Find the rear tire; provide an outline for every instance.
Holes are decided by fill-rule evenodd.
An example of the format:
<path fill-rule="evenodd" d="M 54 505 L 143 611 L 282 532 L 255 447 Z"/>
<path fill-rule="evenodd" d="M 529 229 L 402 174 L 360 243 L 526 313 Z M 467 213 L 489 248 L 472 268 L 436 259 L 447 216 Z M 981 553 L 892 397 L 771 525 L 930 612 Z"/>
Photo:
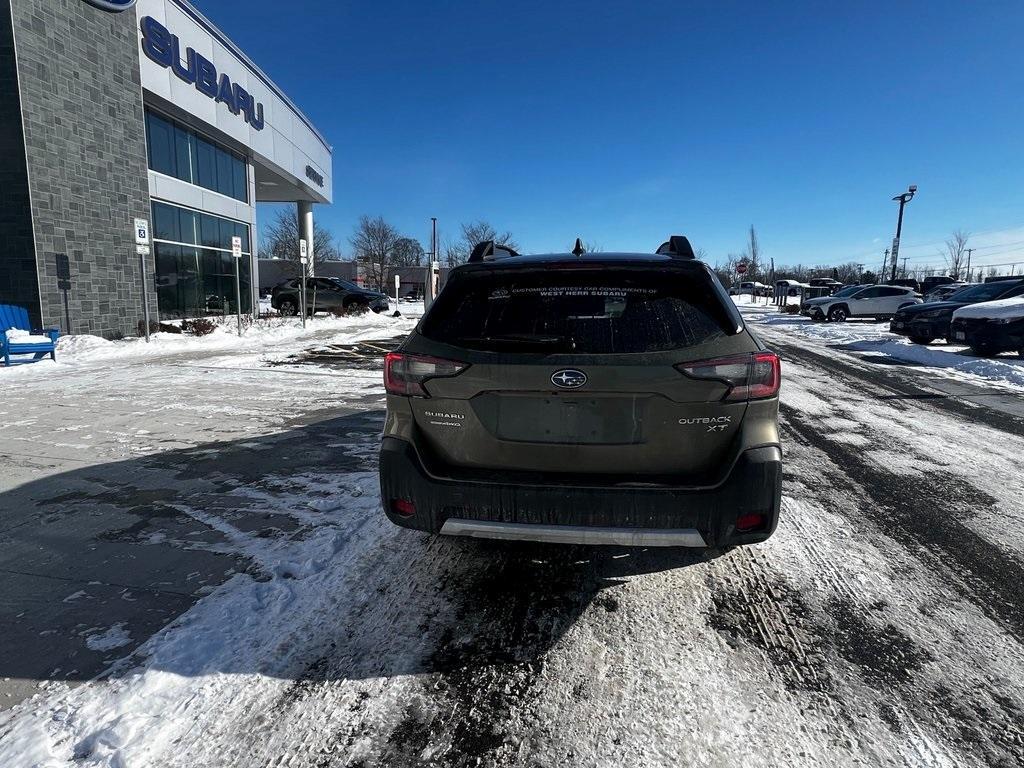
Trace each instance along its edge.
<path fill-rule="evenodd" d="M 848 308 L 843 305 L 830 308 L 827 317 L 830 322 L 845 322 L 849 316 Z"/>
<path fill-rule="evenodd" d="M 909 338 L 912 343 L 923 345 L 928 345 L 933 341 L 933 337 L 916 335 L 911 335 Z"/>
<path fill-rule="evenodd" d="M 297 316 L 298 312 L 297 307 L 293 301 L 289 299 L 285 299 L 280 302 L 278 309 L 281 315 L 291 317 Z"/>
<path fill-rule="evenodd" d="M 987 358 L 992 357 L 997 353 L 993 347 L 976 345 L 969 348 L 973 356 Z"/>

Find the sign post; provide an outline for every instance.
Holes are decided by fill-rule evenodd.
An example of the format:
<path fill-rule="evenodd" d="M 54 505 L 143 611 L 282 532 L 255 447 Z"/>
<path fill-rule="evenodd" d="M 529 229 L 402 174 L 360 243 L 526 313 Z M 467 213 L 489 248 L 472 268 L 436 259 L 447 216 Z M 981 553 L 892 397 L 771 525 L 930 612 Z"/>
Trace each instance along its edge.
<path fill-rule="evenodd" d="M 394 276 L 395 297 L 396 305 L 396 311 L 400 310 L 399 309 L 399 294 L 401 282 L 401 277 L 397 272 Z"/>
<path fill-rule="evenodd" d="M 148 291 L 146 271 L 146 257 L 150 254 L 149 237 L 149 223 L 147 219 L 135 218 L 134 223 L 136 251 L 139 257 L 141 286 L 143 299 L 144 323 L 144 331 L 146 342 L 150 343 L 150 312 L 148 298 Z"/>
<path fill-rule="evenodd" d="M 300 305 L 302 316 L 302 327 L 306 328 L 306 281 L 308 258 L 308 248 L 306 239 L 300 239 L 301 288 Z"/>
<path fill-rule="evenodd" d="M 243 333 L 240 294 L 240 263 L 242 255 L 242 241 L 240 236 L 232 236 L 232 253 L 235 263 L 235 277 L 236 299 L 237 323 L 237 330 L 239 338 Z"/>
<path fill-rule="evenodd" d="M 71 325 L 69 309 L 68 292 L 71 287 L 70 261 L 66 254 L 55 254 L 58 290 L 62 291 L 65 311 L 65 335 L 71 335 Z"/>

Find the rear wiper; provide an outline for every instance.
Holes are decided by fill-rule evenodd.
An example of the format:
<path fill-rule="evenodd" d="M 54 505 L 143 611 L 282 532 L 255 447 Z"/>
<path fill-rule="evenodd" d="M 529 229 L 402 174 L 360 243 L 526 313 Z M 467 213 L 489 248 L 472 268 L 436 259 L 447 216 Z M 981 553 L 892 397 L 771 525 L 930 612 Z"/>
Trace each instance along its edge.
<path fill-rule="evenodd" d="M 497 344 L 532 345 L 548 347 L 555 346 L 566 348 L 570 350 L 575 349 L 575 343 L 572 337 L 544 334 L 498 334 L 498 335 L 475 337 L 459 337 L 458 342 L 473 344 Z"/>

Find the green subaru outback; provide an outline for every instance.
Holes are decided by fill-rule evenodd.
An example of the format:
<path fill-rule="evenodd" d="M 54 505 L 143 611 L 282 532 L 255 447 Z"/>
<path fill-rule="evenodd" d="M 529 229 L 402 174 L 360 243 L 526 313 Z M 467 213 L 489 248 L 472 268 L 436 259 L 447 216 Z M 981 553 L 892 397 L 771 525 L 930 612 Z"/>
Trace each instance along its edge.
<path fill-rule="evenodd" d="M 773 533 L 779 516 L 782 470 L 778 429 L 779 359 L 751 333 L 710 268 L 695 258 L 687 238 L 674 236 L 653 254 L 584 252 L 578 241 L 573 253 L 522 255 L 488 242 L 477 245 L 468 263 L 452 270 L 445 286 L 414 332 L 385 361 L 387 415 L 380 455 L 380 483 L 385 514 L 397 525 L 442 534 L 552 542 L 649 546 L 720 547 L 764 541 Z"/>

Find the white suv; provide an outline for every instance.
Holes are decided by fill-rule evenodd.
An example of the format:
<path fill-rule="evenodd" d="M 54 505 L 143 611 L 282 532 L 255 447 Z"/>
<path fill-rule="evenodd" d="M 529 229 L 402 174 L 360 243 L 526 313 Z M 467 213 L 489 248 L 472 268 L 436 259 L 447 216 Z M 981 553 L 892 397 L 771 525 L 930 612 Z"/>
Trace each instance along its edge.
<path fill-rule="evenodd" d="M 827 320 L 835 322 L 842 322 L 853 317 L 872 317 L 879 320 L 891 318 L 898 310 L 911 305 L 923 303 L 922 298 L 911 288 L 897 286 L 873 285 L 862 287 L 856 291 L 843 296 L 837 295 L 811 300 L 806 303 L 804 311 L 814 320 Z"/>

